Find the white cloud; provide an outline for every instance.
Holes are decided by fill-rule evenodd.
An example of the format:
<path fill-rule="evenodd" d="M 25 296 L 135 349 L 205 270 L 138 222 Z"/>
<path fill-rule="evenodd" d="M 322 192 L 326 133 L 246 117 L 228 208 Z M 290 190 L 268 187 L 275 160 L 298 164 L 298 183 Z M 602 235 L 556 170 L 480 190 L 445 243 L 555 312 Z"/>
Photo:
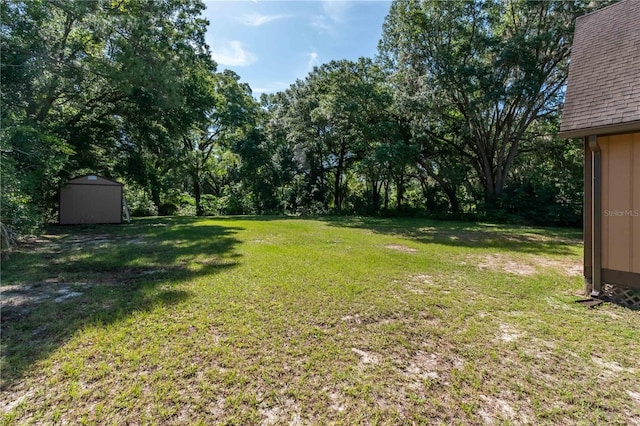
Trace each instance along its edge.
<path fill-rule="evenodd" d="M 259 98 L 260 93 L 273 93 L 285 90 L 292 84 L 290 83 L 280 81 L 268 82 L 264 87 L 252 88 L 252 92 Z"/>
<path fill-rule="evenodd" d="M 350 6 L 350 3 L 346 1 L 324 0 L 322 3 L 322 7 L 325 15 L 334 23 L 342 23 L 346 21 L 348 10 Z"/>
<path fill-rule="evenodd" d="M 290 15 L 262 15 L 256 13 L 249 15 L 243 16 L 240 20 L 244 25 L 251 26 L 260 26 L 277 20 L 289 18 L 292 16 Z"/>
<path fill-rule="evenodd" d="M 240 41 L 231 41 L 226 45 L 213 46 L 211 55 L 218 64 L 230 66 L 247 66 L 258 60 L 257 56 L 245 49 Z"/>
<path fill-rule="evenodd" d="M 320 15 L 316 15 L 311 17 L 310 25 L 315 28 L 323 32 L 327 32 L 329 33 L 334 31 L 336 26 L 344 24 L 348 21 L 348 14 L 351 3 L 346 1 L 324 0 L 322 3 L 322 10 L 324 12 Z"/>
<path fill-rule="evenodd" d="M 326 16 L 322 15 L 317 15 L 319 16 L 313 16 L 311 19 L 310 25 L 315 28 L 316 28 L 321 31 L 325 32 L 329 32 L 333 27 Z"/>
<path fill-rule="evenodd" d="M 312 71 L 313 67 L 317 65 L 318 65 L 318 53 L 316 52 L 312 52 L 307 55 L 309 55 L 309 59 L 307 65 L 307 72 L 308 72 Z"/>

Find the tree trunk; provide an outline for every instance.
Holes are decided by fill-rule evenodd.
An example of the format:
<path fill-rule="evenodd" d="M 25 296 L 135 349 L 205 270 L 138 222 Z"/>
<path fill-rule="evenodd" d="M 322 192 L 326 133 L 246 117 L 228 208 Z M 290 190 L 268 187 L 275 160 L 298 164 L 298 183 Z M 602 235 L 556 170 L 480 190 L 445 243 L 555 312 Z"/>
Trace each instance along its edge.
<path fill-rule="evenodd" d="M 374 180 L 372 180 L 372 212 L 376 212 L 379 210 L 380 202 L 381 182 L 380 184 Z"/>
<path fill-rule="evenodd" d="M 156 182 L 152 182 L 151 185 L 151 189 L 150 187 L 152 201 L 154 205 L 158 208 L 160 207 L 160 191 L 159 186 Z"/>
<path fill-rule="evenodd" d="M 397 208 L 399 211 L 402 207 L 402 204 L 405 190 L 404 179 L 405 176 L 403 172 L 402 172 L 397 176 L 396 181 L 396 198 Z"/>
<path fill-rule="evenodd" d="M 460 213 L 460 208 L 455 187 L 450 184 L 443 178 L 439 174 L 435 173 L 423 164 L 422 165 L 424 171 L 427 175 L 435 180 L 440 186 L 445 193 L 449 201 L 452 213 Z"/>
<path fill-rule="evenodd" d="M 199 176 L 199 169 L 195 168 L 192 175 L 193 181 L 193 188 L 195 201 L 196 211 L 196 216 L 204 216 L 204 210 L 201 204 L 201 188 Z"/>
<path fill-rule="evenodd" d="M 341 170 L 339 166 L 336 170 L 335 174 L 334 193 L 334 207 L 339 211 L 341 207 L 340 205 L 341 201 L 340 196 Z"/>
<path fill-rule="evenodd" d="M 445 187 L 443 187 L 443 189 L 449 200 L 449 201 L 451 208 L 451 212 L 454 213 L 459 213 L 460 211 L 459 201 L 458 201 L 456 192 L 452 189 Z"/>
<path fill-rule="evenodd" d="M 339 211 L 341 210 L 342 196 L 342 187 L 341 182 L 344 163 L 345 152 L 345 148 L 344 143 L 341 143 L 340 151 L 338 158 L 338 165 L 336 169 L 335 175 L 334 196 L 334 204 L 335 208 Z"/>
<path fill-rule="evenodd" d="M 384 184 L 385 192 L 384 205 L 384 209 L 387 210 L 388 210 L 389 202 L 389 189 L 390 183 L 389 185 L 389 180 L 387 179 Z"/>

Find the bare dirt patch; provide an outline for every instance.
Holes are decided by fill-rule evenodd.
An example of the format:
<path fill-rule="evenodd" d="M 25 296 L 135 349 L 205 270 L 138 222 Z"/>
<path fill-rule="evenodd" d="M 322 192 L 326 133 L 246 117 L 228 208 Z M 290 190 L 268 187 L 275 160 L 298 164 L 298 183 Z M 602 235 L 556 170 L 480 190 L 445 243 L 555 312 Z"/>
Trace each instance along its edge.
<path fill-rule="evenodd" d="M 409 253 L 414 253 L 418 252 L 418 250 L 410 247 L 398 244 L 390 244 L 384 246 L 385 248 L 398 251 Z"/>
<path fill-rule="evenodd" d="M 496 420 L 507 420 L 516 424 L 529 424 L 529 419 L 522 413 L 518 413 L 518 416 L 514 409 L 505 398 L 500 398 L 493 396 L 489 396 L 481 395 L 480 398 L 484 404 L 478 411 L 479 414 L 485 424 L 489 425 L 496 424 Z M 519 416 L 520 418 L 521 422 L 517 421 Z"/>
<path fill-rule="evenodd" d="M 405 373 L 410 376 L 416 376 L 420 378 L 425 378 L 436 379 L 440 378 L 440 372 L 446 369 L 446 367 L 440 359 L 433 353 L 430 354 L 420 351 L 409 361 L 409 366 L 406 368 Z"/>
<path fill-rule="evenodd" d="M 520 332 L 514 328 L 506 324 L 500 324 L 499 328 L 500 332 L 498 339 L 504 342 L 508 343 L 516 340 L 522 336 Z"/>
<path fill-rule="evenodd" d="M 446 379 L 450 376 L 451 371 L 456 368 L 462 368 L 464 364 L 464 360 L 456 356 L 447 357 L 434 353 L 430 353 L 423 351 L 418 351 L 415 355 L 410 358 L 407 366 L 404 371 L 405 375 L 419 381 L 426 379 L 438 379 L 446 383 Z"/>
<path fill-rule="evenodd" d="M 595 364 L 602 369 L 603 372 L 608 376 L 615 376 L 621 373 L 635 373 L 637 369 L 631 368 L 627 368 L 622 366 L 616 362 L 608 361 L 598 357 L 592 356 L 591 360 Z"/>
<path fill-rule="evenodd" d="M 3 398 L 0 398 L 0 412 L 5 414 L 11 411 L 22 403 L 34 397 L 35 393 L 35 389 L 31 389 L 23 393 L 18 393 L 17 396 L 15 392 L 12 396 L 11 394 L 3 396 Z"/>
<path fill-rule="evenodd" d="M 403 284 L 403 285 L 408 292 L 421 295 L 425 294 L 429 291 L 434 290 L 432 289 L 436 284 L 432 276 L 425 274 L 417 274 L 408 277 Z"/>
<path fill-rule="evenodd" d="M 265 426 L 269 425 L 282 424 L 297 425 L 301 424 L 301 407 L 296 401 L 290 398 L 285 398 L 280 404 L 272 406 L 263 406 L 258 409 L 263 418 L 262 419 L 261 425 Z"/>
<path fill-rule="evenodd" d="M 363 323 L 363 321 L 360 315 L 358 314 L 354 314 L 356 315 L 348 315 L 341 318 L 341 321 L 349 322 L 353 323 L 358 324 L 358 325 Z"/>
<path fill-rule="evenodd" d="M 513 274 L 525 276 L 530 276 L 536 274 L 537 272 L 536 268 L 532 265 L 512 258 L 507 255 L 496 254 L 481 256 L 477 261 L 477 267 L 482 270 L 498 270 Z"/>
<path fill-rule="evenodd" d="M 359 363 L 360 366 L 364 366 L 369 364 L 374 365 L 378 364 L 380 361 L 378 356 L 370 352 L 366 352 L 362 350 L 355 348 L 351 348 L 351 351 L 356 354 L 360 358 Z"/>
<path fill-rule="evenodd" d="M 567 277 L 581 276 L 583 267 L 581 262 L 576 259 L 564 259 L 562 260 L 552 259 L 540 256 L 519 256 L 517 257 L 506 254 L 495 253 L 489 255 L 469 257 L 464 263 L 470 263 L 475 264 L 480 270 L 495 270 L 522 276 L 530 276 L 541 273 L 547 270 L 551 269 Z"/>
<path fill-rule="evenodd" d="M 34 306 L 52 298 L 54 302 L 59 303 L 83 294 L 72 290 L 64 283 L 48 282 L 26 285 L 14 285 L 2 287 L 0 294 L 0 309 L 3 310 L 5 315 L 13 311 L 27 311 Z"/>
<path fill-rule="evenodd" d="M 330 404 L 329 408 L 333 410 L 334 411 L 341 413 L 345 411 L 345 406 L 342 400 L 337 392 L 332 392 L 328 395 L 330 403 Z"/>
<path fill-rule="evenodd" d="M 430 286 L 435 284 L 432 276 L 424 274 L 418 274 L 409 277 L 409 281 L 413 283 L 417 283 Z"/>

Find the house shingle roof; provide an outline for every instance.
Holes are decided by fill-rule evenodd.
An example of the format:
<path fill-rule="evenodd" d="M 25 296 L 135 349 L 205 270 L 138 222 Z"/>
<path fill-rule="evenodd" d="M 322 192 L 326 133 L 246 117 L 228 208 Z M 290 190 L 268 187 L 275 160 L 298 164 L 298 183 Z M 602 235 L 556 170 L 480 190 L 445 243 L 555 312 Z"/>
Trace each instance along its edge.
<path fill-rule="evenodd" d="M 624 129 L 631 131 L 640 129 L 640 0 L 625 0 L 581 17 L 577 19 L 572 49 L 568 81 L 560 131 L 562 136 L 571 137 L 610 133 Z"/>

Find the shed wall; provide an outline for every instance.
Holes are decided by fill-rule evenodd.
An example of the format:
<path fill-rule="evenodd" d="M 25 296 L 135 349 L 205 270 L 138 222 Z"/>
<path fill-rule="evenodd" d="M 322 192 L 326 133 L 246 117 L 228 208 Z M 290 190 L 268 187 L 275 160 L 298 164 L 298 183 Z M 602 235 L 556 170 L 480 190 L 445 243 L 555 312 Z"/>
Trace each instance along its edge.
<path fill-rule="evenodd" d="M 70 184 L 60 189 L 60 212 L 59 221 L 61 225 L 74 224 L 111 223 L 122 223 L 122 186 L 118 185 L 101 185 L 79 184 Z"/>
<path fill-rule="evenodd" d="M 608 270 L 640 273 L 640 133 L 631 133 L 597 138 L 602 152 L 602 268 Z"/>

